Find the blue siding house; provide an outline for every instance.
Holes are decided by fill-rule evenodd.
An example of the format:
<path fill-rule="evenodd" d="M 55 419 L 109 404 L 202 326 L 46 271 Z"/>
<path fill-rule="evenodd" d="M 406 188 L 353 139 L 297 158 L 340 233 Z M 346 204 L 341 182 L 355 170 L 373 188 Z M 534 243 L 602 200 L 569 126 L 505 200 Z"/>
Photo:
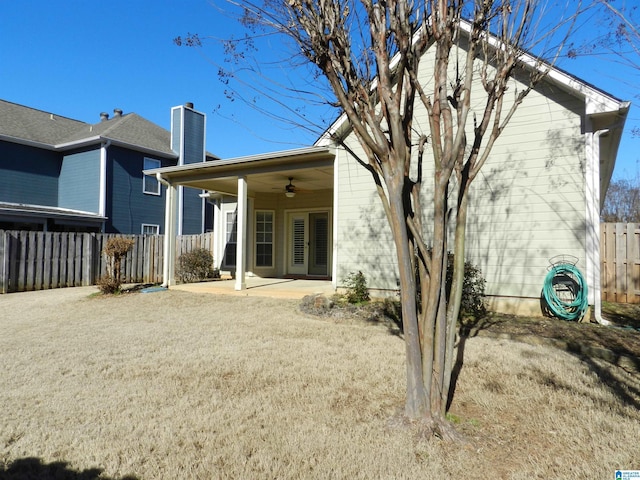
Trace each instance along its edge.
<path fill-rule="evenodd" d="M 205 151 L 205 116 L 188 104 L 171 109 L 171 133 L 134 113 L 125 114 L 116 108 L 112 117 L 105 113 L 100 113 L 100 121 L 92 124 L 0 100 L 0 229 L 52 231 L 80 231 L 129 234 L 147 234 L 164 233 L 165 188 L 154 177 L 144 176 L 143 170 L 218 159 Z M 179 198 L 179 216 L 178 233 L 189 234 L 211 230 L 212 208 L 196 189 L 184 189 Z"/>

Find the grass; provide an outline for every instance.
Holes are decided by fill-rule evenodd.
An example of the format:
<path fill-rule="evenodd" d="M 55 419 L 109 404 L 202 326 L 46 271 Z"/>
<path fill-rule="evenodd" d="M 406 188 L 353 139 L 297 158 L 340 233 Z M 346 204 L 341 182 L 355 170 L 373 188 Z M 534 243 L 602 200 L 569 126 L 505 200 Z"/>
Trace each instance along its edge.
<path fill-rule="evenodd" d="M 602 304 L 603 315 L 609 320 L 619 326 L 640 330 L 640 304 L 624 304 L 604 301 Z"/>
<path fill-rule="evenodd" d="M 0 312 L 0 418 L 0 479 L 46 478 L 99 479 L 153 479 L 282 478 L 286 479 L 455 478 L 538 478 L 612 478 L 615 469 L 640 467 L 640 381 L 638 376 L 601 360 L 582 357 L 542 345 L 528 345 L 501 339 L 474 337 L 463 342 L 464 360 L 449 417 L 470 442 L 466 446 L 454 445 L 421 436 L 417 427 L 398 428 L 395 419 L 404 402 L 404 343 L 384 325 L 371 322 L 314 317 L 301 313 L 296 302 L 250 297 L 200 295 L 177 291 L 90 298 L 86 288 L 4 295 Z"/>

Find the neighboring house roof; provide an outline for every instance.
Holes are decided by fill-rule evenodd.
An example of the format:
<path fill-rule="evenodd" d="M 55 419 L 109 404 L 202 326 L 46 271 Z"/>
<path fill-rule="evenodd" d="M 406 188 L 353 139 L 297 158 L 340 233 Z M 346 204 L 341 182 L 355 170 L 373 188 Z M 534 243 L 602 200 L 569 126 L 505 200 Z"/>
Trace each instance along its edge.
<path fill-rule="evenodd" d="M 0 202 L 0 213 L 22 217 L 52 218 L 57 219 L 72 220 L 93 221 L 99 224 L 108 218 L 95 213 L 57 207 L 37 205 L 10 203 L 12 202 Z"/>
<path fill-rule="evenodd" d="M 86 123 L 10 102 L 0 100 L 0 136 L 52 146 L 58 143 L 61 139 L 71 135 L 83 127 L 88 125 Z"/>
<path fill-rule="evenodd" d="M 65 150 L 110 141 L 118 145 L 171 158 L 177 158 L 177 154 L 171 150 L 171 137 L 170 132 L 135 113 L 116 115 L 110 119 L 91 124 L 3 100 L 0 100 L 0 138 L 17 143 L 28 144 L 53 150 Z M 207 152 L 207 160 L 218 159 L 215 155 Z"/>
<path fill-rule="evenodd" d="M 135 113 L 131 113 L 123 115 L 116 115 L 111 119 L 90 125 L 86 124 L 67 137 L 60 140 L 58 147 L 68 147 L 99 140 L 109 140 L 133 147 L 140 147 L 146 150 L 155 151 L 170 157 L 177 157 L 170 147 L 170 133 L 161 127 L 147 120 Z"/>

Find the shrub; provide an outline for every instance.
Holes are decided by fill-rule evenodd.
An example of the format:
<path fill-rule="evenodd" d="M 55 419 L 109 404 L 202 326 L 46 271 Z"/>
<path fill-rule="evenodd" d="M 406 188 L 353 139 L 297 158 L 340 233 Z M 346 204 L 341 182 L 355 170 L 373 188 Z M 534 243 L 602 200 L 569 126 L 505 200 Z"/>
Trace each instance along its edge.
<path fill-rule="evenodd" d="M 464 262 L 464 279 L 462 283 L 462 299 L 460 302 L 460 314 L 473 315 L 477 317 L 484 315 L 487 311 L 484 300 L 484 290 L 486 282 L 479 268 L 470 262 Z M 448 251 L 447 258 L 447 275 L 445 287 L 448 303 L 451 292 L 451 285 L 453 282 L 453 266 L 454 254 Z M 420 294 L 420 279 L 416 272 L 416 282 L 418 286 L 418 297 Z"/>
<path fill-rule="evenodd" d="M 102 253 L 107 257 L 107 263 L 106 265 L 107 273 L 98 280 L 97 284 L 101 292 L 105 294 L 110 294 L 118 292 L 122 283 L 121 272 L 121 267 L 122 261 L 135 244 L 135 240 L 122 237 L 116 237 L 108 239 Z"/>
<path fill-rule="evenodd" d="M 114 294 L 120 291 L 120 283 L 116 282 L 116 280 L 110 275 L 106 274 L 101 277 L 97 280 L 97 285 L 101 293 L 106 294 Z"/>
<path fill-rule="evenodd" d="M 345 280 L 345 286 L 347 290 L 345 296 L 348 302 L 354 304 L 364 303 L 370 300 L 370 296 L 368 290 L 365 276 L 360 270 L 356 273 L 350 273 Z"/>
<path fill-rule="evenodd" d="M 484 300 L 486 282 L 479 268 L 470 262 L 466 261 L 464 265 L 464 276 L 460 309 L 460 313 L 469 315 L 480 316 L 486 314 L 486 308 Z M 448 252 L 447 259 L 447 272 L 445 289 L 447 301 L 449 301 L 453 277 L 454 255 L 452 252 Z M 419 279 L 416 274 L 417 283 L 419 284 Z M 418 285 L 418 296 L 420 290 Z"/>
<path fill-rule="evenodd" d="M 198 248 L 183 254 L 178 259 L 177 263 L 176 274 L 180 281 L 186 283 L 199 281 L 208 278 L 215 278 L 220 275 L 214 270 L 213 265 L 214 260 L 212 254 L 206 249 L 202 248 Z"/>
<path fill-rule="evenodd" d="M 484 300 L 486 282 L 479 268 L 475 265 L 467 261 L 464 266 L 464 278 L 462 291 L 461 308 L 461 313 L 478 316 L 486 314 L 486 308 Z M 449 294 L 453 270 L 453 259 L 454 255 L 450 252 L 448 260 L 447 289 L 447 294 Z"/>

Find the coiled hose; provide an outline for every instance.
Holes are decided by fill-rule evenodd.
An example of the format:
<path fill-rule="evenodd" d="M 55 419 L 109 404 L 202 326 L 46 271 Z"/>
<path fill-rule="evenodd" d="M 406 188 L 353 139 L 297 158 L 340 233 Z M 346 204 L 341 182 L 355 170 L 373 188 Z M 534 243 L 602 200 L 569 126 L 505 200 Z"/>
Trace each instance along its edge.
<path fill-rule="evenodd" d="M 543 296 L 550 313 L 560 319 L 573 321 L 581 319 L 584 315 L 588 307 L 587 288 L 586 282 L 580 271 L 574 265 L 566 263 L 554 264 L 545 278 L 543 289 Z M 562 296 L 571 298 L 562 298 L 558 295 L 559 291 L 565 294 Z"/>

